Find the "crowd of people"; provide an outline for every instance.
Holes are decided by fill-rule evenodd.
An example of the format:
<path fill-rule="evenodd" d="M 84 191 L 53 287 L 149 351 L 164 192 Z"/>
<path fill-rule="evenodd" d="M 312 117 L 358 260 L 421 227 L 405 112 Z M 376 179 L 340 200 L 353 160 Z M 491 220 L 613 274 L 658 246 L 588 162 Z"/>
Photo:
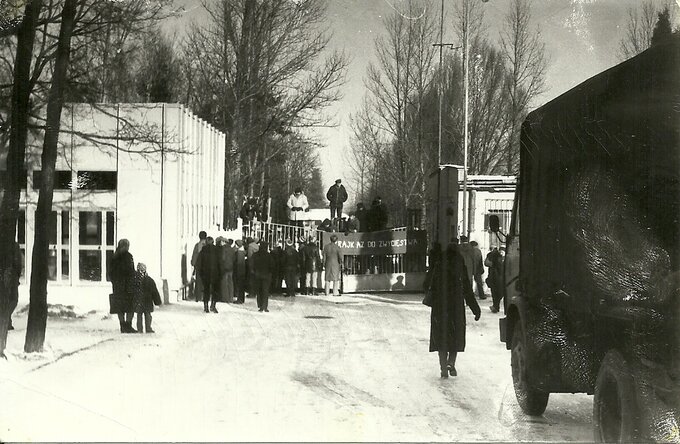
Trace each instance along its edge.
<path fill-rule="evenodd" d="M 491 291 L 493 301 L 490 309 L 494 314 L 499 311 L 501 295 L 500 289 L 503 258 L 503 249 L 494 248 L 487 254 L 486 259 L 482 262 L 482 253 L 476 241 L 468 242 L 467 236 L 461 236 L 460 242 L 455 238 L 447 247 L 446 251 L 442 254 L 441 245 L 435 244 L 429 254 L 430 262 L 424 285 L 428 300 L 427 304 L 431 306 L 430 343 L 429 348 L 430 352 L 438 351 L 441 377 L 458 376 L 455 366 L 457 354 L 465 350 L 465 335 L 466 329 L 465 304 L 473 313 L 477 322 L 481 316 L 481 311 L 473 290 L 473 282 L 479 299 L 486 299 L 484 292 L 482 279 L 485 264 L 489 270 L 486 283 Z M 447 256 L 444 267 L 443 255 Z"/>
<path fill-rule="evenodd" d="M 244 240 L 226 239 L 222 237 L 212 238 L 205 231 L 201 231 L 192 253 L 191 264 L 194 268 L 193 283 L 193 296 L 198 301 L 202 301 L 205 313 L 217 313 L 217 302 L 241 304 L 245 303 L 246 297 L 255 297 L 259 311 L 269 312 L 269 296 L 273 293 L 280 293 L 287 297 L 295 297 L 298 292 L 307 295 L 318 295 L 322 290 L 318 285 L 318 278 L 324 270 L 324 292 L 328 296 L 332 288 L 334 296 L 339 296 L 342 265 L 342 255 L 337 243 L 337 236 L 332 235 L 329 242 L 320 253 L 318 242 L 313 238 L 300 239 L 296 242 L 292 239 L 287 239 L 271 247 L 267 241 L 249 237 Z"/>

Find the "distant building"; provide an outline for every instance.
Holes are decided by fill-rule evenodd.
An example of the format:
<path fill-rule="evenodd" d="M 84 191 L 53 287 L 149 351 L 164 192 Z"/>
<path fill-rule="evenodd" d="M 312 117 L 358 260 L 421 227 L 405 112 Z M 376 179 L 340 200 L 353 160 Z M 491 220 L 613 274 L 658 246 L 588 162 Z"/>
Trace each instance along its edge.
<path fill-rule="evenodd" d="M 166 280 L 170 290 L 179 290 L 187 271 L 186 261 L 200 230 L 213 231 L 222 220 L 225 135 L 178 104 L 111 104 L 103 105 L 67 104 L 63 109 L 59 155 L 57 160 L 53 209 L 50 227 L 49 285 L 108 285 L 108 265 L 119 239 L 129 238 L 135 262 L 145 262 L 151 276 L 159 280 Z M 40 171 L 41 140 L 34 140 L 26 152 L 27 179 L 21 193 L 21 211 L 17 235 L 25 260 L 24 269 L 30 271 Z M 0 157 L 0 169 L 4 169 L 6 159 Z"/>

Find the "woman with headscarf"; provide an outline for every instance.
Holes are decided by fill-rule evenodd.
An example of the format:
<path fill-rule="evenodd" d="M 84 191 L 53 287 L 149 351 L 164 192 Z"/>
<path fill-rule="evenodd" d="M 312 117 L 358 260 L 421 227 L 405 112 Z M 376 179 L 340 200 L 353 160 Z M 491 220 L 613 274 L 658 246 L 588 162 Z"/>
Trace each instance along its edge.
<path fill-rule="evenodd" d="M 479 320 L 481 313 L 480 308 L 475 298 L 464 262 L 455 244 L 449 245 L 446 252 L 446 271 L 442 265 L 442 259 L 439 245 L 436 244 L 430 254 L 431 265 L 425 281 L 425 289 L 430 289 L 432 296 L 431 324 L 429 352 L 438 351 L 441 374 L 441 378 L 458 375 L 455 366 L 457 354 L 465 350 L 465 335 L 466 331 L 465 308 L 466 303 L 475 316 L 475 321 Z M 444 279 L 446 279 L 446 295 L 443 287 Z"/>
<path fill-rule="evenodd" d="M 142 263 L 138 263 L 136 272 L 132 282 L 133 304 L 133 310 L 137 315 L 137 333 L 143 333 L 142 317 L 144 317 L 144 326 L 146 333 L 155 333 L 151 326 L 152 318 L 151 314 L 154 310 L 154 304 L 160 306 L 162 302 L 155 282 L 147 273 L 146 265 Z"/>
<path fill-rule="evenodd" d="M 113 256 L 109 267 L 109 271 L 113 289 L 113 292 L 110 299 L 110 313 L 118 315 L 120 325 L 121 333 L 136 333 L 136 331 L 132 326 L 133 312 L 132 301 L 133 297 L 132 290 L 132 281 L 135 275 L 134 261 L 132 256 L 129 252 L 130 242 L 126 239 L 121 239 Z"/>

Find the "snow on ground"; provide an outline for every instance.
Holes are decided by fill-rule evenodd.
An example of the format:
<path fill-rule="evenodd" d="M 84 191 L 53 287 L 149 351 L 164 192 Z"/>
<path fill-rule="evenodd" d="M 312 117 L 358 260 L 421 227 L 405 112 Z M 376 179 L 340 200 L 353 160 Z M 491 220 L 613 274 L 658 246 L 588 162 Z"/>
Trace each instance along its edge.
<path fill-rule="evenodd" d="M 0 364 L 0 395 L 4 401 L 0 420 L 0 440 L 131 441 L 592 441 L 592 397 L 581 395 L 553 395 L 543 418 L 529 418 L 518 409 L 511 383 L 508 352 L 498 340 L 498 315 L 489 312 L 484 302 L 482 319 L 476 323 L 468 313 L 467 351 L 459 356 L 457 378 L 440 379 L 436 353 L 428 353 L 429 309 L 420 303 L 422 295 L 356 295 L 284 298 L 275 296 L 270 303 L 270 313 L 258 313 L 252 298 L 244 306 L 219 304 L 220 314 L 203 314 L 201 303 L 181 302 L 162 307 L 154 313 L 154 334 L 121 335 L 116 320 L 107 314 L 107 289 L 95 288 L 73 295 L 70 290 L 50 291 L 50 304 L 72 305 L 76 317 L 49 317 L 45 352 L 35 357 L 21 354 L 27 314 L 15 314 L 16 330 L 9 333 L 9 360 Z"/>

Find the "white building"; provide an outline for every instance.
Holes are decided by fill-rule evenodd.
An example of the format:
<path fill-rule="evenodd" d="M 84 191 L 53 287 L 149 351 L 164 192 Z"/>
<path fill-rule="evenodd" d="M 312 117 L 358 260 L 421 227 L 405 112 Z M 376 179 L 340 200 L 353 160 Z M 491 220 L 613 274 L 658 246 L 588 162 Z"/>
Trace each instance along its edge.
<path fill-rule="evenodd" d="M 129 238 L 135 262 L 145 262 L 150 275 L 160 284 L 165 280 L 170 291 L 179 289 L 186 274 L 186 261 L 197 238 L 198 230 L 212 230 L 222 221 L 225 135 L 194 115 L 180 104 L 111 104 L 103 105 L 69 104 L 63 108 L 59 153 L 57 158 L 53 211 L 50 226 L 49 284 L 71 286 L 94 285 L 108 285 L 107 266 L 119 239 Z M 24 269 L 30 272 L 35 216 L 40 176 L 40 140 L 35 140 L 26 151 L 27 180 L 21 196 L 21 212 L 17 236 L 25 257 Z M 5 158 L 0 158 L 0 169 L 4 168 Z"/>
<path fill-rule="evenodd" d="M 468 175 L 467 191 L 468 195 L 468 216 L 467 221 L 470 241 L 478 241 L 480 249 L 484 252 L 490 251 L 494 247 L 498 247 L 503 244 L 499 241 L 497 235 L 489 230 L 489 215 L 498 215 L 500 222 L 500 228 L 503 233 L 507 233 L 510 225 L 516 185 L 516 176 L 488 175 Z M 462 205 L 463 189 L 462 177 L 459 186 L 461 203 L 458 208 L 460 221 L 462 221 L 463 211 Z M 458 232 L 464 233 L 462 222 Z"/>

